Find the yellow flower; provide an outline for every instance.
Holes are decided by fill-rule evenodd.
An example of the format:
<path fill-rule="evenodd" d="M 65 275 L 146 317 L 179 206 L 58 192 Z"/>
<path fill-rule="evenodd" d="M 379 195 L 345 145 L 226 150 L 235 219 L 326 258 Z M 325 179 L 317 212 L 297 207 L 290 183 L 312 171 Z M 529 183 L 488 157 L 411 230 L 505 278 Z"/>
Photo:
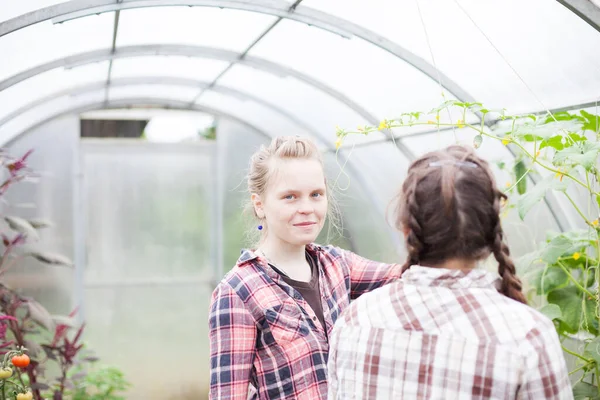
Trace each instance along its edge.
<path fill-rule="evenodd" d="M 512 183 L 509 181 L 508 182 L 507 181 L 505 185 L 507 188 L 511 187 Z"/>
<path fill-rule="evenodd" d="M 435 122 L 431 120 L 428 120 L 427 123 L 430 124 L 435 124 Z"/>
<path fill-rule="evenodd" d="M 507 145 L 510 143 L 510 139 L 506 138 L 502 140 L 502 144 L 506 146 Z"/>
<path fill-rule="evenodd" d="M 557 173 L 556 172 L 555 177 L 560 178 L 558 179 L 562 182 L 564 174 L 562 173 L 560 169 L 559 169 Z"/>
<path fill-rule="evenodd" d="M 537 151 L 536 153 L 536 157 L 539 157 L 541 153 L 541 151 Z"/>
<path fill-rule="evenodd" d="M 341 147 L 342 143 L 342 139 L 340 138 L 336 140 L 335 145 L 336 150 L 337 150 Z"/>
<path fill-rule="evenodd" d="M 597 227 L 599 224 L 599 220 L 597 219 L 591 222 L 593 226 Z"/>
<path fill-rule="evenodd" d="M 576 252 L 575 252 L 572 257 L 573 257 L 574 260 L 578 260 L 580 257 L 580 253 Z"/>
<path fill-rule="evenodd" d="M 460 118 L 457 122 L 458 128 L 464 128 L 465 126 L 464 121 L 461 119 Z"/>
<path fill-rule="evenodd" d="M 440 118 L 439 115 L 436 115 L 435 119 L 436 119 L 438 122 Z"/>
<path fill-rule="evenodd" d="M 388 128 L 389 127 L 388 122 L 387 120 L 383 120 L 379 125 L 378 130 L 380 130 L 380 131 Z"/>

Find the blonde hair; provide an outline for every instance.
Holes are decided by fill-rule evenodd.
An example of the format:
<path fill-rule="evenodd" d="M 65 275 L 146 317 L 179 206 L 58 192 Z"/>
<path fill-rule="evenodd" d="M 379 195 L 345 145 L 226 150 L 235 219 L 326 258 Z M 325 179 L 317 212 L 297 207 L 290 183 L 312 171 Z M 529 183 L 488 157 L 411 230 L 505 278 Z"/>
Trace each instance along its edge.
<path fill-rule="evenodd" d="M 270 181 L 276 168 L 277 160 L 294 159 L 317 160 L 324 169 L 324 163 L 320 152 L 315 143 L 310 138 L 295 136 L 280 136 L 272 139 L 271 143 L 267 146 L 262 145 L 259 150 L 251 156 L 247 178 L 247 186 L 250 195 L 254 193 L 262 197 L 267 190 Z M 333 193 L 326 180 L 326 195 L 328 202 L 328 242 L 332 233 L 341 233 L 339 211 Z M 263 220 L 259 218 L 252 202 L 248 201 L 245 209 L 254 217 L 252 227 L 248 231 L 249 240 L 256 245 L 267 232 L 267 228 Z M 257 231 L 257 223 L 263 225 L 262 231 Z"/>

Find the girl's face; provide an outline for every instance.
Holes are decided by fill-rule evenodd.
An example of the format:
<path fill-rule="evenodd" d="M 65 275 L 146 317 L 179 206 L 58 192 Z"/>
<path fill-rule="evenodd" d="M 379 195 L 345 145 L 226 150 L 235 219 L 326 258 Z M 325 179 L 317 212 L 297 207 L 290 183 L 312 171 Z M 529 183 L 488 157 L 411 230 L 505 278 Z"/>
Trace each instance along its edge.
<path fill-rule="evenodd" d="M 315 241 L 323 227 L 326 218 L 328 206 L 324 172 L 320 163 L 315 160 L 297 159 L 278 160 L 265 192 L 262 197 L 255 194 L 251 195 L 258 217 L 266 219 L 267 234 L 270 238 L 291 245 L 305 245 Z"/>

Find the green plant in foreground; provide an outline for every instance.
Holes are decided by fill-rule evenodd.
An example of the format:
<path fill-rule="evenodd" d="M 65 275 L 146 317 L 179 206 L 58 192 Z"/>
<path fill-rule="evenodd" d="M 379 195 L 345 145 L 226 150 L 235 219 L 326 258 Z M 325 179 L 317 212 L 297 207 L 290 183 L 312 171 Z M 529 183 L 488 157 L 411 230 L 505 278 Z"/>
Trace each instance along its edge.
<path fill-rule="evenodd" d="M 511 194 L 509 202 L 504 206 L 505 210 L 516 209 L 522 221 L 549 193 L 565 198 L 577 215 L 576 228 L 562 232 L 550 233 L 539 248 L 519 259 L 519 269 L 532 287 L 529 297 L 538 300 L 540 311 L 553 320 L 562 340 L 573 337 L 581 340 L 582 345 L 575 351 L 563 346 L 564 351 L 577 359 L 577 366 L 570 374 L 582 374 L 573 387 L 575 399 L 600 399 L 600 336 L 599 319 L 600 246 L 599 242 L 600 190 L 600 176 L 598 158 L 600 151 L 600 116 L 584 111 L 578 113 L 562 112 L 553 114 L 509 116 L 503 111 L 489 111 L 480 103 L 469 103 L 450 100 L 428 112 L 402 113 L 399 118 L 382 121 L 378 126 L 360 126 L 354 131 L 337 128 L 336 148 L 339 152 L 347 135 L 367 135 L 373 132 L 395 130 L 424 125 L 435 128 L 440 134 L 455 135 L 457 130 L 474 134 L 472 145 L 478 149 L 489 140 L 495 140 L 510 148 L 515 160 L 500 163 L 499 168 L 509 170 L 512 178 L 504 190 Z M 445 122 L 441 116 L 458 114 L 461 118 Z M 468 116 L 474 114 L 481 118 L 476 124 L 467 122 Z M 536 182 L 534 186 L 528 187 L 530 182 Z M 580 193 L 576 199 L 573 193 Z"/>

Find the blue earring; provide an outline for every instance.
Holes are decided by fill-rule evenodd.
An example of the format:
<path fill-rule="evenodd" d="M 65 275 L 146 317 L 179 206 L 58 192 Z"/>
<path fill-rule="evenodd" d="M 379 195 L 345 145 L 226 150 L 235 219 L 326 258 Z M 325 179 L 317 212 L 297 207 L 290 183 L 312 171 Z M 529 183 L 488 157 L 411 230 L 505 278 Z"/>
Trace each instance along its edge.
<path fill-rule="evenodd" d="M 262 225 L 258 225 L 257 229 L 258 227 L 258 230 L 262 230 L 263 228 L 263 226 Z"/>

